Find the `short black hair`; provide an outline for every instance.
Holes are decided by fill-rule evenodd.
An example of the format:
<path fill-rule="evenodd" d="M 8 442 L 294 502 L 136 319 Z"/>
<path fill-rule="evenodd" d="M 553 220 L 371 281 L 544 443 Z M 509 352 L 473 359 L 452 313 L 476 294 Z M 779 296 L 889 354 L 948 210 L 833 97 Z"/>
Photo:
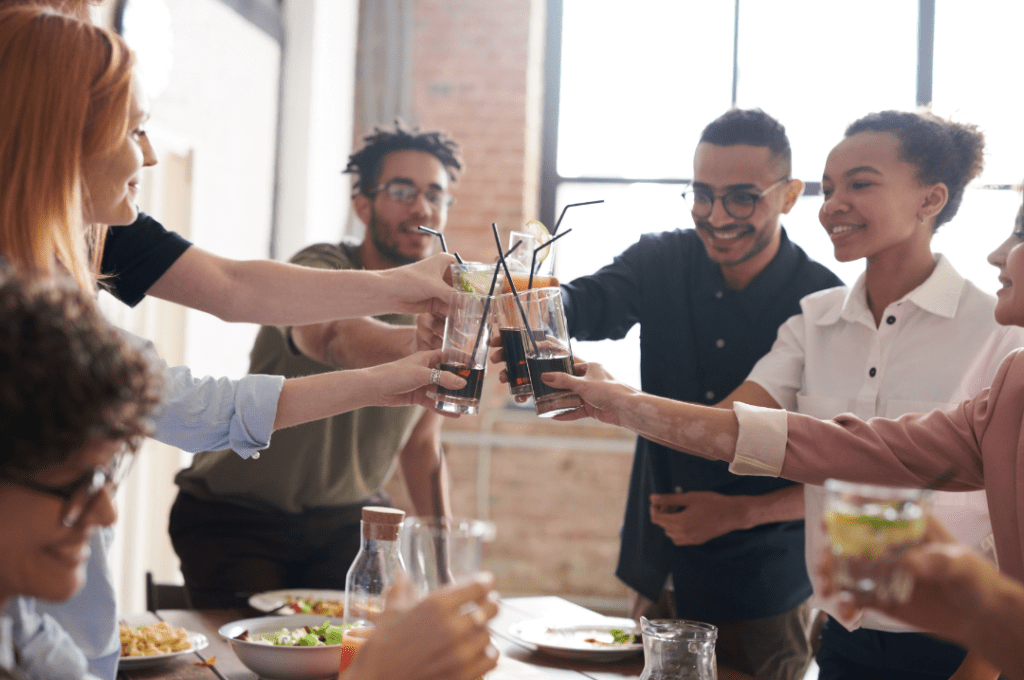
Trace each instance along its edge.
<path fill-rule="evenodd" d="M 845 131 L 846 138 L 861 132 L 885 132 L 895 135 L 899 141 L 899 159 L 915 167 L 918 181 L 924 184 L 944 183 L 948 190 L 948 201 L 935 219 L 934 229 L 951 220 L 960 207 L 967 184 L 982 172 L 984 165 L 984 136 L 977 126 L 944 119 L 926 110 L 916 112 L 888 110 L 869 114 L 852 123 Z"/>
<path fill-rule="evenodd" d="M 121 441 L 134 451 L 151 429 L 150 415 L 160 402 L 164 376 L 150 353 L 131 344 L 125 335 L 105 320 L 92 297 L 69 279 L 18 274 L 8 263 L 0 261 L 0 442 L 0 471 L 30 474 L 51 465 L 62 464 L 91 443 L 104 440 Z"/>
<path fill-rule="evenodd" d="M 456 181 L 456 171 L 460 171 L 463 167 L 458 144 L 442 132 L 420 132 L 418 128 L 408 128 L 399 120 L 395 120 L 394 130 L 375 127 L 372 133 L 364 137 L 364 145 L 362 149 L 351 154 L 344 172 L 356 175 L 353 190 L 353 197 L 360 194 L 370 197 L 377 186 L 385 157 L 392 152 L 403 150 L 415 150 L 427 152 L 435 156 L 446 169 L 450 180 Z"/>
<path fill-rule="evenodd" d="M 786 178 L 790 176 L 792 170 L 791 147 L 785 128 L 781 123 L 760 109 L 738 109 L 734 108 L 721 115 L 705 127 L 700 138 L 700 143 L 708 143 L 720 146 L 747 145 L 768 148 L 773 159 L 782 165 Z"/>

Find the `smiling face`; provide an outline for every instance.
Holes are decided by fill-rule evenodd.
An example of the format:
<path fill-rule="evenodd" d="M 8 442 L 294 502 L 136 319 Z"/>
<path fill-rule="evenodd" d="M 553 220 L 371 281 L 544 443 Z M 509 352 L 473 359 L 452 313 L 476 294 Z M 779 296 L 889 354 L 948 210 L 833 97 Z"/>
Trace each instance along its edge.
<path fill-rule="evenodd" d="M 113 501 L 106 490 L 101 491 L 76 524 L 69 528 L 62 525 L 61 514 L 64 503 L 61 499 L 0 480 L 0 516 L 7 518 L 0 528 L 0 601 L 16 595 L 24 595 L 55 601 L 67 600 L 84 584 L 86 562 L 89 556 L 89 539 L 97 527 L 112 525 L 117 516 Z M 33 482 L 58 487 L 70 484 L 91 473 L 96 467 L 109 465 L 123 443 L 101 440 L 85 448 L 63 464 L 51 466 L 28 476 Z"/>
<path fill-rule="evenodd" d="M 1012 234 L 988 257 L 989 263 L 997 267 L 999 280 L 1002 286 L 997 292 L 997 301 L 994 314 L 997 322 L 1003 325 L 1024 326 L 1024 205 L 1017 214 Z"/>
<path fill-rule="evenodd" d="M 723 267 L 723 271 L 733 267 L 748 269 L 756 275 L 771 261 L 777 251 L 780 240 L 780 216 L 791 208 L 796 199 L 793 184 L 800 184 L 796 180 L 779 184 L 758 200 L 753 214 L 745 220 L 738 220 L 727 214 L 719 197 L 715 200 L 710 214 L 705 218 L 694 217 L 694 223 L 704 243 L 709 258 Z M 729 192 L 744 192 L 756 195 L 776 184 L 782 176 L 782 169 L 767 147 L 744 145 L 720 146 L 704 142 L 698 145 L 694 159 L 694 189 L 720 197 Z"/>
<path fill-rule="evenodd" d="M 148 103 L 137 84 L 133 84 L 127 132 L 114 148 L 105 153 L 86 159 L 83 163 L 83 176 L 86 189 L 83 204 L 84 218 L 87 223 L 114 225 L 127 225 L 135 221 L 139 215 L 136 203 L 142 168 L 156 165 L 157 158 L 143 127 L 148 117 Z"/>
<path fill-rule="evenodd" d="M 353 200 L 357 214 L 367 226 L 367 238 L 364 242 L 364 266 L 374 268 L 373 263 L 379 260 L 383 266 L 397 266 L 419 261 L 431 254 L 438 240 L 436 236 L 419 230 L 420 225 L 443 233 L 447 220 L 448 204 L 436 205 L 427 200 L 425 194 L 429 190 L 447 192 L 449 178 L 444 166 L 432 153 L 416 150 L 401 150 L 389 153 L 384 159 L 376 186 L 381 186 L 391 182 L 400 183 L 416 189 L 420 192 L 411 204 L 404 204 L 394 199 L 383 189 L 371 198 L 360 194 Z"/>
<path fill-rule="evenodd" d="M 887 250 L 897 252 L 922 248 L 929 250 L 933 218 L 946 202 L 946 188 L 944 184 L 923 185 L 918 181 L 916 167 L 899 159 L 899 140 L 894 134 L 883 132 L 860 132 L 844 139 L 829 153 L 822 181 L 824 201 L 819 211 L 819 220 L 831 237 L 837 260 L 847 262 L 876 255 Z"/>

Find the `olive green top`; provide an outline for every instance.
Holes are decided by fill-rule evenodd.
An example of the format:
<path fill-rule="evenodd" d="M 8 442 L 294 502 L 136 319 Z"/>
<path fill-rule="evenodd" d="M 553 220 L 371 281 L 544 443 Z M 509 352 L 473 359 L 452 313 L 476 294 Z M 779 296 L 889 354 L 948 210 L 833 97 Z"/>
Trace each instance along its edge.
<path fill-rule="evenodd" d="M 418 406 L 404 407 L 367 407 L 333 417 L 277 431 L 272 436 L 270 444 L 257 459 L 243 459 L 230 450 L 199 452 L 190 467 L 178 473 L 176 482 L 182 491 L 204 500 L 233 503 L 259 509 L 274 508 L 295 514 L 306 509 L 355 503 L 378 491 L 391 475 L 397 455 L 405 444 L 422 411 Z M 296 377 L 328 372 L 335 369 L 295 352 L 289 341 L 288 327 L 262 326 L 251 352 L 250 373 L 273 374 Z M 317 244 L 303 249 L 290 261 L 295 264 L 327 269 L 362 269 L 357 244 L 343 243 L 339 245 Z M 414 323 L 414 315 L 398 314 L 376 317 L 391 324 L 408 325 Z"/>

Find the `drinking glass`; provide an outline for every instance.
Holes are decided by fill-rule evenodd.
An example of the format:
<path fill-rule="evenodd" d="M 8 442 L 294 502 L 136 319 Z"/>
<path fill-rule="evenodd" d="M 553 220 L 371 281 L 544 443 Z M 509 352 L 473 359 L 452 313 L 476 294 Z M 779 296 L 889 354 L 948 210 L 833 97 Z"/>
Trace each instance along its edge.
<path fill-rule="evenodd" d="M 408 574 L 413 584 L 418 600 L 441 587 L 465 583 L 478 577 L 482 571 L 484 544 L 494 539 L 495 527 L 493 523 L 480 520 L 443 517 L 412 517 L 406 519 L 402 528 L 402 545 Z"/>
<path fill-rule="evenodd" d="M 512 248 L 520 239 L 523 243 L 505 259 L 517 290 L 525 290 L 530 280 L 529 274 L 534 250 L 538 244 L 536 237 L 531 233 L 514 231 L 510 233 L 508 248 Z M 555 286 L 553 274 L 554 252 L 554 245 L 552 245 L 543 261 L 538 264 L 534 271 L 532 288 Z M 502 280 L 503 290 L 508 291 L 507 282 Z"/>
<path fill-rule="evenodd" d="M 543 383 L 540 377 L 542 373 L 560 371 L 574 375 L 574 364 L 560 290 L 555 287 L 527 290 L 518 296 L 518 303 L 513 300 L 521 320 L 524 312 L 526 317 L 524 324 L 528 329 L 521 332 L 521 341 L 524 347 L 537 414 L 544 417 L 550 417 L 574 410 L 582 406 L 582 401 L 574 392 L 553 388 Z"/>
<path fill-rule="evenodd" d="M 467 381 L 466 386 L 458 390 L 451 390 L 438 385 L 436 407 L 444 412 L 473 415 L 478 412 L 486 365 L 490 330 L 489 318 L 494 298 L 485 294 L 470 293 L 453 290 L 450 294 L 448 315 L 446 319 L 442 350 L 441 369 L 458 375 Z"/>
<path fill-rule="evenodd" d="M 899 563 L 903 552 L 921 541 L 931 509 L 931 490 L 875 486 L 830 479 L 826 483 L 825 517 L 830 548 L 833 556 L 833 570 L 836 586 L 841 590 L 870 594 L 882 601 L 906 602 L 911 595 L 913 584 L 912 577 Z"/>
<path fill-rule="evenodd" d="M 525 326 L 520 312 L 515 302 L 515 296 L 510 292 L 495 297 L 495 314 L 503 349 L 510 393 L 514 396 L 527 396 L 532 395 L 531 381 L 526 359 L 524 340 Z"/>
<path fill-rule="evenodd" d="M 489 294 L 496 265 L 476 262 L 452 263 L 450 269 L 453 286 L 456 290 L 481 294 Z M 502 274 L 498 280 L 499 284 L 504 278 Z"/>

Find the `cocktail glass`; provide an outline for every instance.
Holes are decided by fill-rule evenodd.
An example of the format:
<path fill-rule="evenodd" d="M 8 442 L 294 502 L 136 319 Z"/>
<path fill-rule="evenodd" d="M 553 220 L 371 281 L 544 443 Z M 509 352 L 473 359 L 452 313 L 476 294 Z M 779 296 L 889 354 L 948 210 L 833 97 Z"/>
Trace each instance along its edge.
<path fill-rule="evenodd" d="M 833 574 L 837 589 L 857 593 L 872 594 L 881 601 L 906 602 L 910 597 L 913 586 L 912 576 L 899 564 L 902 553 L 922 540 L 931 507 L 931 490 L 866 485 L 831 479 L 826 482 L 825 517 L 829 542 L 833 558 Z"/>
<path fill-rule="evenodd" d="M 454 289 L 464 292 L 472 292 L 480 294 L 488 294 L 496 265 L 476 262 L 466 262 L 449 265 Z"/>
<path fill-rule="evenodd" d="M 445 412 L 472 415 L 478 412 L 486 365 L 488 344 L 490 337 L 490 314 L 494 299 L 486 294 L 469 293 L 454 290 L 450 293 L 449 307 L 442 347 L 442 361 L 440 368 L 458 375 L 467 381 L 466 386 L 458 390 L 451 390 L 438 385 L 437 390 L 436 408 Z"/>
<path fill-rule="evenodd" d="M 574 410 L 582 406 L 582 400 L 571 391 L 553 388 L 543 383 L 540 376 L 545 372 L 564 372 L 574 375 L 574 364 L 560 290 L 555 287 L 526 290 L 518 296 L 526 317 L 524 325 L 531 329 L 520 334 L 525 353 L 537 414 L 547 418 Z"/>

